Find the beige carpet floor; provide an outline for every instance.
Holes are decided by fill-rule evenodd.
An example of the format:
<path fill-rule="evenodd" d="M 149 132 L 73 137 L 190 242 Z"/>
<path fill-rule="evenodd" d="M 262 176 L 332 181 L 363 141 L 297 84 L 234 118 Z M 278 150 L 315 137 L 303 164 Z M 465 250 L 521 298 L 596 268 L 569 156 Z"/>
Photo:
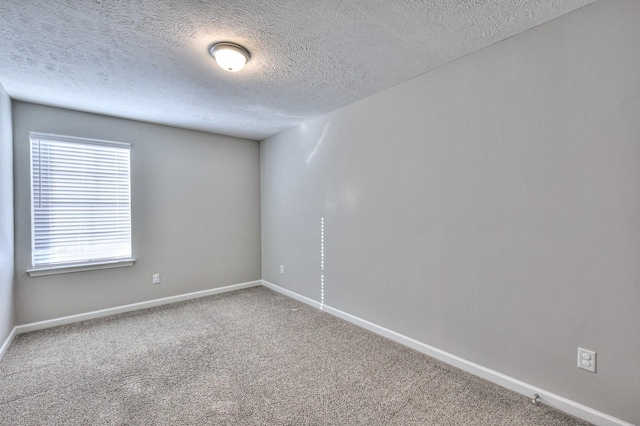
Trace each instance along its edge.
<path fill-rule="evenodd" d="M 579 425 L 587 424 L 544 405 L 535 406 L 526 398 L 267 289 L 258 287 L 235 292 L 19 335 L 0 364 L 0 423 L 11 425 L 391 425 Z"/>

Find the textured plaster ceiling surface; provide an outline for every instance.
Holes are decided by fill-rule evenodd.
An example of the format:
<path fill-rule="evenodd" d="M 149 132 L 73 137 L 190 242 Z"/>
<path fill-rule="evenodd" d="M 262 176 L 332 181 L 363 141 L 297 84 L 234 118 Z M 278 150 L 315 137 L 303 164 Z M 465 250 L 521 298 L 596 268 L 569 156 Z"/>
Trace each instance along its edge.
<path fill-rule="evenodd" d="M 260 139 L 373 94 L 573 10 L 595 0 L 303 0 L 216 0 L 1 0 L 0 5 L 0 81 L 13 98 L 45 104 L 256 139 Z M 253 57 L 242 72 L 232 74 L 219 69 L 208 53 L 208 46 L 217 41 L 234 41 L 249 49 Z"/>

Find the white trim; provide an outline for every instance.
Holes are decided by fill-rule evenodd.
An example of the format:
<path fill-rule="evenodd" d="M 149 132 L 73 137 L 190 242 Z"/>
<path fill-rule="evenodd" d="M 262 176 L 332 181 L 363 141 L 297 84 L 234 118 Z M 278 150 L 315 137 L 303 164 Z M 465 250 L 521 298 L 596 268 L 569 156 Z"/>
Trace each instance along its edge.
<path fill-rule="evenodd" d="M 78 264 L 56 266 L 35 268 L 26 271 L 30 277 L 37 277 L 51 275 L 62 274 L 85 271 L 107 269 L 133 266 L 135 263 L 135 259 L 130 258 L 125 259 L 106 261 L 100 261 Z"/>
<path fill-rule="evenodd" d="M 302 302 L 318 309 L 321 309 L 323 305 L 321 303 L 307 297 L 294 292 L 276 285 L 262 279 L 262 285 L 270 289 Z M 325 309 L 328 306 L 324 305 Z"/>
<path fill-rule="evenodd" d="M 126 142 L 119 142 L 104 140 L 87 138 L 67 136 L 62 135 L 42 133 L 36 132 L 30 132 L 30 139 L 33 139 L 57 142 L 86 143 L 98 145 L 110 146 L 115 147 L 126 149 L 131 149 L 131 144 Z"/>
<path fill-rule="evenodd" d="M 368 321 L 318 302 L 314 300 L 278 286 L 262 279 L 263 286 L 307 304 L 380 335 L 477 376 L 533 399 L 533 394 L 539 394 L 539 401 L 574 416 L 597 425 L 634 426 L 629 423 L 576 402 L 521 381 L 426 344 Z"/>
<path fill-rule="evenodd" d="M 0 348 L 0 362 L 8 350 L 16 334 L 17 334 L 16 327 L 14 327 L 10 332 L 9 334 Z"/>
<path fill-rule="evenodd" d="M 15 326 L 16 335 L 32 331 L 44 329 L 87 320 L 97 318 L 163 305 L 233 291 L 251 287 L 260 286 L 261 280 L 254 281 L 206 290 L 189 293 L 152 300 L 110 308 L 43 321 Z"/>

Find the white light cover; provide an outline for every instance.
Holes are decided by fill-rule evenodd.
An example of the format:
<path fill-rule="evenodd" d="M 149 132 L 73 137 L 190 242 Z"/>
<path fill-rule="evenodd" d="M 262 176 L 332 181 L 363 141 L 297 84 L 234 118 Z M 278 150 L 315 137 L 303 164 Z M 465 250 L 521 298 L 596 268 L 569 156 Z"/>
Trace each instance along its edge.
<path fill-rule="evenodd" d="M 243 52 L 240 48 L 230 45 L 213 46 L 213 55 L 218 65 L 223 69 L 227 71 L 234 72 L 240 71 L 245 65 L 248 59 L 248 55 Z"/>

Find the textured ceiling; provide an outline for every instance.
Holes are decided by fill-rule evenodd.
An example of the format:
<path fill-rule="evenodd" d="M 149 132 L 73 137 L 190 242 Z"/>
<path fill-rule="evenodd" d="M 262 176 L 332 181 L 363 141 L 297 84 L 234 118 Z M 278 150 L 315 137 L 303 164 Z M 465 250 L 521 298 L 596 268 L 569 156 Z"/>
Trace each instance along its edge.
<path fill-rule="evenodd" d="M 0 5 L 0 81 L 13 98 L 57 106 L 256 139 L 260 139 L 373 94 L 594 1 L 595 0 L 302 0 L 298 1 L 268 0 L 207 1 L 201 0 L 1 0 Z M 236 41 L 250 50 L 252 59 L 241 73 L 227 73 L 219 69 L 208 53 L 208 46 L 217 41 Z"/>

